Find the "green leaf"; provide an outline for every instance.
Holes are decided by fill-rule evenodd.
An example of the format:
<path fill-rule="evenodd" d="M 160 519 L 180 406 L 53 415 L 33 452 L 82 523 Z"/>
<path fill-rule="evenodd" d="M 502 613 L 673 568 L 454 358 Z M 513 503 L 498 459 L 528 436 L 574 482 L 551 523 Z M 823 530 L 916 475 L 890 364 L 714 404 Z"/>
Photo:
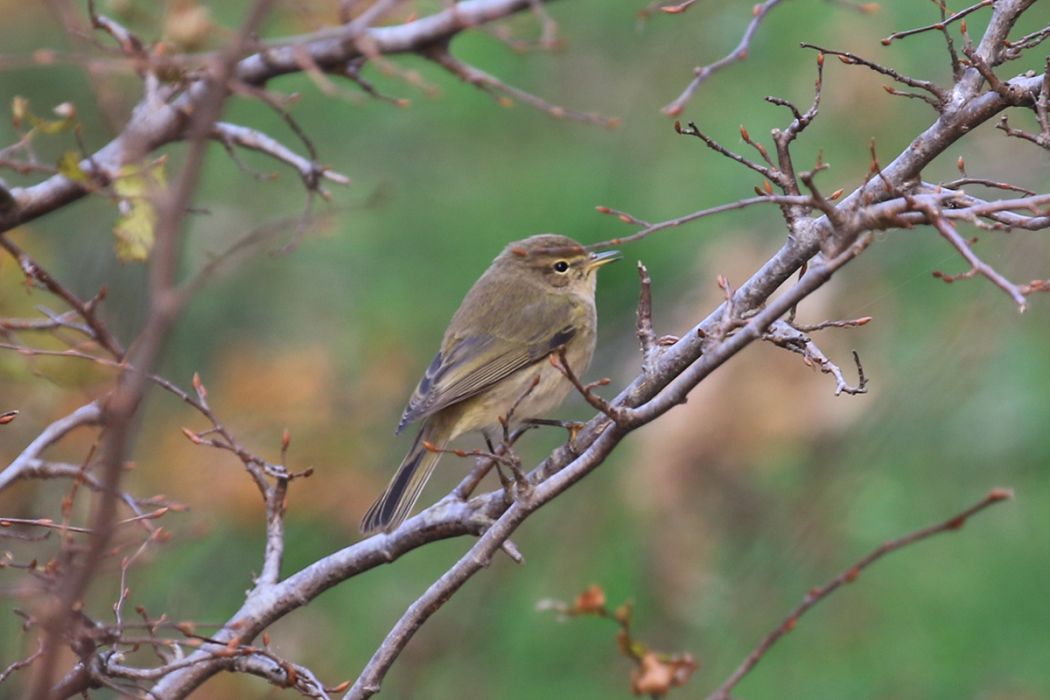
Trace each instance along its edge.
<path fill-rule="evenodd" d="M 89 181 L 89 176 L 80 166 L 81 155 L 76 151 L 70 150 L 62 154 L 58 164 L 58 172 L 70 180 L 76 182 L 85 183 Z"/>
<path fill-rule="evenodd" d="M 153 200 L 166 186 L 163 159 L 145 166 L 123 166 L 112 187 L 118 197 L 119 215 L 114 227 L 116 257 L 125 262 L 143 262 L 148 258 L 154 243 L 157 215 Z"/>
<path fill-rule="evenodd" d="M 69 129 L 76 124 L 74 120 L 65 118 L 57 119 L 45 119 L 29 112 L 28 118 L 31 125 L 38 131 L 44 134 L 51 135 L 60 133 Z"/>
<path fill-rule="evenodd" d="M 45 119 L 33 113 L 29 107 L 29 100 L 21 96 L 15 96 L 12 100 L 12 122 L 16 129 L 21 129 L 24 123 L 28 122 L 34 130 L 44 134 L 51 135 L 57 134 L 73 128 L 77 123 L 75 118 L 76 114 L 75 107 L 70 102 L 63 103 L 54 109 L 59 119 Z"/>

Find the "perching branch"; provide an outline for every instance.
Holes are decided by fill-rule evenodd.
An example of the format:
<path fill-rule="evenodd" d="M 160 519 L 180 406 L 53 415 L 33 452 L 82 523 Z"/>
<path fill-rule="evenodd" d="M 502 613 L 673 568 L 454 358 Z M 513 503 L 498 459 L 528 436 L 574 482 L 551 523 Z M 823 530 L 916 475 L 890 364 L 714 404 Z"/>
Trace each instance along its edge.
<path fill-rule="evenodd" d="M 67 697 L 100 685 L 157 698 L 184 698 L 220 671 L 249 673 L 314 698 L 344 691 L 349 699 L 372 696 L 420 627 L 500 551 L 522 559 L 510 538 L 527 519 L 601 465 L 626 436 L 686 401 L 693 388 L 753 342 L 770 339 L 836 379 L 836 393 L 863 394 L 868 382 L 855 354 L 858 379 L 852 384 L 807 334 L 825 327 L 853 328 L 866 319 L 797 325 L 794 313 L 808 298 L 874 244 L 875 232 L 931 227 L 972 266 L 959 277 L 984 277 L 1008 293 L 1022 309 L 1033 292 L 1050 289 L 1045 279 L 1017 285 L 977 256 L 957 228 L 962 221 L 996 234 L 1008 229 L 1034 230 L 1050 227 L 1050 197 L 1016 185 L 965 177 L 939 186 L 922 181 L 923 170 L 976 128 L 1012 108 L 1033 109 L 1045 135 L 1049 73 L 1001 78 L 993 70 L 1047 38 L 1041 31 L 1009 43 L 1010 30 L 1034 0 L 984 1 L 929 26 L 891 36 L 962 27 L 964 14 L 987 9 L 991 22 L 976 46 L 969 42 L 952 85 L 938 86 L 840 51 L 826 51 L 919 90 L 938 117 L 883 167 L 874 157 L 862 184 L 848 194 L 841 188 L 826 196 L 814 179 L 829 168 L 820 157 L 809 171 L 796 168 L 792 147 L 818 115 L 825 76 L 820 55 L 812 103 L 804 111 L 782 97 L 768 100 L 789 110 L 789 123 L 773 133 L 773 150 L 741 128 L 740 137 L 754 159 L 740 155 L 691 123 L 678 131 L 764 178 L 757 194 L 656 223 L 601 206 L 634 231 L 588 248 L 619 246 L 711 216 L 763 204 L 778 205 L 786 234 L 782 247 L 736 289 L 720 278 L 724 301 L 679 337 L 655 337 L 651 277 L 641 264 L 637 322 L 642 370 L 613 400 L 600 397 L 576 375 L 562 356 L 558 366 L 597 413 L 571 440 L 527 473 L 509 450 L 518 435 L 505 428 L 500 447 L 475 452 L 477 467 L 452 494 L 394 529 L 346 547 L 282 577 L 286 496 L 294 474 L 286 466 L 289 437 L 282 438 L 280 464 L 269 462 L 242 445 L 215 415 L 199 377 L 188 392 L 155 373 L 167 336 L 198 283 L 178 280 L 184 214 L 191 208 L 207 140 L 258 151 L 295 169 L 311 196 L 325 179 L 344 185 L 346 178 L 325 166 L 294 120 L 284 121 L 304 141 L 304 157 L 263 132 L 217 120 L 229 96 L 262 101 L 288 117 L 267 83 L 282 74 L 305 73 L 324 89 L 332 75 L 360 81 L 360 66 L 399 53 L 419 53 L 475 85 L 531 104 L 557 117 L 571 114 L 452 57 L 447 43 L 461 32 L 524 10 L 536 13 L 549 40 L 555 28 L 539 0 L 465 0 L 429 16 L 384 27 L 369 26 L 399 4 L 394 0 L 372 4 L 355 18 L 347 2 L 343 26 L 279 42 L 256 39 L 253 32 L 267 6 L 260 2 L 233 42 L 222 51 L 190 57 L 155 57 L 132 32 L 91 9 L 91 23 L 117 44 L 119 56 L 143 76 L 143 97 L 126 127 L 113 141 L 80 160 L 83 179 L 53 174 L 37 184 L 0 191 L 0 230 L 11 229 L 91 193 L 105 194 L 123 167 L 176 140 L 190 143 L 185 165 L 169 194 L 157 200 L 157 245 L 152 253 L 147 326 L 127 353 L 94 312 L 102 296 L 84 303 L 0 234 L 0 240 L 31 281 L 62 300 L 71 310 L 34 319 L 0 319 L 5 341 L 25 331 L 94 342 L 87 348 L 67 342 L 68 350 L 25 346 L 13 338 L 0 346 L 25 354 L 87 359 L 120 372 L 106 395 L 47 427 L 0 476 L 0 490 L 17 479 L 58 477 L 103 495 L 90 521 L 26 519 L 25 526 L 86 537 L 65 578 L 58 579 L 52 614 L 26 622 L 45 636 L 41 651 L 3 672 L 0 682 L 22 666 L 34 669 L 36 697 Z M 178 629 L 198 647 L 176 660 L 164 655 L 178 642 L 157 633 L 162 623 L 143 614 L 145 631 L 136 637 L 126 614 L 129 569 L 160 536 L 152 529 L 143 541 L 114 542 L 114 533 L 124 524 L 148 525 L 166 506 L 146 509 L 119 486 L 147 383 L 158 384 L 205 417 L 206 429 L 184 431 L 193 443 L 235 455 L 260 493 L 265 509 L 265 538 L 258 576 L 239 609 L 210 636 Z M 328 690 L 307 667 L 276 657 L 265 636 L 267 627 L 332 587 L 436 540 L 464 536 L 478 538 L 399 618 L 350 687 Z M 125 548 L 112 626 L 92 619 L 80 605 L 109 549 Z M 779 0 L 759 4 L 737 48 L 722 60 L 698 70 L 693 82 L 666 110 L 676 114 L 712 72 L 745 57 L 760 23 Z M 45 460 L 43 452 L 80 426 L 106 428 L 83 466 Z M 513 464 L 525 497 L 508 499 L 499 490 L 470 497 L 485 471 L 497 463 Z M 886 544 L 849 571 L 858 571 L 889 551 L 962 524 L 964 519 L 1003 496 L 987 500 L 945 523 Z M 724 697 L 788 628 L 784 623 L 720 690 Z M 161 663 L 136 667 L 119 656 L 137 644 L 154 651 Z M 1010 199 L 980 199 L 961 189 L 974 183 L 1019 192 Z M 57 654 L 66 639 L 75 640 L 78 659 L 60 680 Z M 792 620 L 849 579 L 847 571 L 792 614 Z M 121 520 L 114 511 L 120 500 L 139 511 Z M 161 78 L 176 68 L 182 71 L 178 86 Z M 685 11 L 689 2 L 664 9 Z"/>

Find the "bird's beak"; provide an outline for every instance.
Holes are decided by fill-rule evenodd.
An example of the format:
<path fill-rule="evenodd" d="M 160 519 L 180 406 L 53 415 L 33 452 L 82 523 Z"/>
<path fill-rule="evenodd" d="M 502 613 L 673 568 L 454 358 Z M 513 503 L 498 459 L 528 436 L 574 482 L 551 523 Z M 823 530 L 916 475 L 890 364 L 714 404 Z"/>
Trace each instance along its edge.
<path fill-rule="evenodd" d="M 597 269 L 607 264 L 618 260 L 622 257 L 620 252 L 615 250 L 611 250 L 598 253 L 592 253 L 589 258 L 586 264 L 586 270 L 589 272 Z"/>

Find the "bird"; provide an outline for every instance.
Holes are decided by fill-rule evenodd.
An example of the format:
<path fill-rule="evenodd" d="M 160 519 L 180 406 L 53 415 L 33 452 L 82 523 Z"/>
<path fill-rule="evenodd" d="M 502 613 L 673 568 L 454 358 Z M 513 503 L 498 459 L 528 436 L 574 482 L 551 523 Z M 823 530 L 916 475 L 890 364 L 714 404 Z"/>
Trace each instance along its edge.
<path fill-rule="evenodd" d="M 482 431 L 487 438 L 512 409 L 515 423 L 538 418 L 558 407 L 573 387 L 562 371 L 546 359 L 564 349 L 565 362 L 577 377 L 587 369 L 595 349 L 597 321 L 595 298 L 597 269 L 622 257 L 618 251 L 591 252 L 570 237 L 547 232 L 508 244 L 466 294 L 445 331 L 439 351 L 416 386 L 401 417 L 395 435 L 415 421 L 423 421 L 413 443 L 386 488 L 362 518 L 361 531 L 366 535 L 394 530 L 408 517 L 448 443 L 467 432 Z"/>

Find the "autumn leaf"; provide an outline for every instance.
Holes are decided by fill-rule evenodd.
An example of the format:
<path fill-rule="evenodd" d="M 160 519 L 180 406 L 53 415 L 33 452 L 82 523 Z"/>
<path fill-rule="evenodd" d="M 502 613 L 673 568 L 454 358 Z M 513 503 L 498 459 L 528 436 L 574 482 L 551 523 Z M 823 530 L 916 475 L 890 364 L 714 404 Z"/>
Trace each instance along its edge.
<path fill-rule="evenodd" d="M 606 598 L 605 594 L 601 587 L 596 584 L 593 584 L 577 596 L 571 609 L 574 614 L 583 614 L 596 613 L 604 609 Z"/>
<path fill-rule="evenodd" d="M 119 198 L 118 205 L 119 215 L 114 227 L 116 256 L 123 262 L 142 262 L 147 259 L 154 243 L 157 214 L 153 201 L 159 191 L 165 187 L 164 159 L 160 159 L 146 166 L 129 165 L 122 167 L 112 187 Z"/>

